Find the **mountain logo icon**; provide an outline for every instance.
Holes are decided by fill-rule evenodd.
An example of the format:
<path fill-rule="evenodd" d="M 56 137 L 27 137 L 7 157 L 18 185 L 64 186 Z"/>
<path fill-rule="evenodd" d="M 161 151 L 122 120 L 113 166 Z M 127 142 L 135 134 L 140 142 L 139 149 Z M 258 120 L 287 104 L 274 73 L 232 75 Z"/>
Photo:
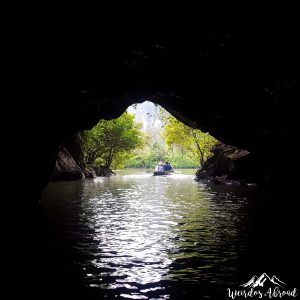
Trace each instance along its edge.
<path fill-rule="evenodd" d="M 265 273 L 264 273 L 259 276 L 259 277 L 255 275 L 247 282 L 241 285 L 243 287 L 248 288 L 263 287 L 267 285 L 274 285 L 278 286 L 283 287 L 287 284 L 278 279 L 274 274 L 272 277 L 270 277 Z"/>

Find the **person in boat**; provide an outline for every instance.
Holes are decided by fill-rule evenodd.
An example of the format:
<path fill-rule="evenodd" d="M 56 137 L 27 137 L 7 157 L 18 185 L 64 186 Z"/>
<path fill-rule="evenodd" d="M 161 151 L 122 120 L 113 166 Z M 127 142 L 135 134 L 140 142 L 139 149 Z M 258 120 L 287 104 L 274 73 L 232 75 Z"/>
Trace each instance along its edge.
<path fill-rule="evenodd" d="M 173 172 L 174 171 L 172 165 L 168 162 L 166 162 L 164 166 L 164 170 L 169 172 Z"/>
<path fill-rule="evenodd" d="M 164 164 L 161 160 L 155 168 L 155 171 L 160 172 L 161 172 L 165 171 L 164 167 L 166 166 Z"/>

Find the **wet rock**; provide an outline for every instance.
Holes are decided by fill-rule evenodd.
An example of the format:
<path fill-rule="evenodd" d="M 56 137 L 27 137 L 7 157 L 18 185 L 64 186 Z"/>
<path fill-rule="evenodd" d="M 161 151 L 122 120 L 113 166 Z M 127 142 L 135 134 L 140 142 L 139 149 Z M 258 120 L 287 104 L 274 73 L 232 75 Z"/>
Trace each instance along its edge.
<path fill-rule="evenodd" d="M 234 177 L 239 173 L 234 169 L 238 169 L 238 161 L 245 156 L 249 155 L 249 152 L 230 145 L 219 144 L 214 147 L 215 148 L 211 151 L 215 154 L 207 160 L 199 170 L 197 170 L 195 181 L 206 180 L 212 182 L 216 184 L 221 184 L 236 185 L 240 184 L 240 180 L 245 180 L 241 176 L 240 178 Z M 230 176 L 233 174 L 233 170 L 235 170 L 235 176 Z"/>
<path fill-rule="evenodd" d="M 224 176 L 216 176 L 212 179 L 213 183 L 218 184 L 226 184 L 227 175 L 222 175 Z"/>
<path fill-rule="evenodd" d="M 110 168 L 103 166 L 94 166 L 93 169 L 94 169 L 97 176 L 108 177 L 115 175 L 117 174 L 110 169 Z"/>
<path fill-rule="evenodd" d="M 86 178 L 95 178 L 97 176 L 95 170 L 91 167 L 86 167 L 84 170 L 85 179 Z"/>

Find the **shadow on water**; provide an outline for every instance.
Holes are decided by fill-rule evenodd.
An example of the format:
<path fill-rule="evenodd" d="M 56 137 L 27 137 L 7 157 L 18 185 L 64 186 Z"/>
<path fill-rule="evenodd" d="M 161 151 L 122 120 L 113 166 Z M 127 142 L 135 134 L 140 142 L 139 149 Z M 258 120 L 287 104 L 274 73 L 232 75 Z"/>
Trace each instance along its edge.
<path fill-rule="evenodd" d="M 150 173 L 137 173 L 133 171 L 111 178 L 98 178 L 91 180 L 51 183 L 44 194 L 41 204 L 43 226 L 40 231 L 40 289 L 49 296 L 64 296 L 75 299 L 169 299 L 189 299 L 203 297 L 210 299 L 227 298 L 226 287 L 236 286 L 256 274 L 263 272 L 270 272 L 286 278 L 288 259 L 283 259 L 274 266 L 274 258 L 287 253 L 278 245 L 274 250 L 274 221 L 268 207 L 262 207 L 259 200 L 259 194 L 256 188 L 219 186 L 210 187 L 193 181 L 193 176 L 180 173 L 169 176 L 154 176 Z M 280 236 L 285 242 L 287 237 Z"/>

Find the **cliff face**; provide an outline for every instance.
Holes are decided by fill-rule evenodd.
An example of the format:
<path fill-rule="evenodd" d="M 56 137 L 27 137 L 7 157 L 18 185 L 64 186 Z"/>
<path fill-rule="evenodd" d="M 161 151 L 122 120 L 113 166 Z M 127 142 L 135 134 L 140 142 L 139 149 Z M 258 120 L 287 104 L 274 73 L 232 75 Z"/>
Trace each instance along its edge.
<path fill-rule="evenodd" d="M 249 175 L 248 171 L 245 172 L 245 168 L 241 167 L 242 163 L 241 162 L 245 161 L 245 157 L 250 154 L 249 152 L 230 145 L 219 144 L 212 149 L 213 155 L 209 158 L 205 162 L 201 168 L 196 172 L 196 176 L 195 180 L 199 181 L 204 180 L 210 181 L 216 183 L 239 184 L 240 182 L 234 180 L 238 180 L 244 183 L 249 183 L 248 181 L 252 179 Z M 248 169 L 250 166 L 248 164 Z"/>
<path fill-rule="evenodd" d="M 84 159 L 83 144 L 83 138 L 81 133 L 77 133 L 72 136 L 72 137 L 67 139 L 64 143 L 64 147 L 67 149 L 70 154 L 74 159 L 80 168 L 84 170 L 86 166 L 85 163 Z"/>
<path fill-rule="evenodd" d="M 40 175 L 32 189 L 38 194 L 47 183 L 54 166 L 58 149 L 62 142 L 80 130 L 92 128 L 101 118 L 108 119 L 120 116 L 129 105 L 146 100 L 158 103 L 180 120 L 193 127 L 208 131 L 220 141 L 250 151 L 254 162 L 253 167 L 255 179 L 271 190 L 284 180 L 282 174 L 289 174 L 294 167 L 290 164 L 278 163 L 278 158 L 287 157 L 297 157 L 296 148 L 291 146 L 297 133 L 295 124 L 297 117 L 296 101 L 298 81 L 298 36 L 287 28 L 275 28 L 271 26 L 261 26 L 257 28 L 251 26 L 241 29 L 200 32 L 194 40 L 181 39 L 164 41 L 150 39 L 145 42 L 136 39 L 124 38 L 109 40 L 103 37 L 83 35 L 41 40 L 36 40 L 28 46 L 31 54 L 29 73 L 27 77 L 29 84 L 34 83 L 34 92 L 25 96 L 29 99 L 26 112 L 28 121 L 28 161 L 35 164 L 27 167 Z M 294 178 L 289 178 L 289 184 L 293 185 Z M 33 149 L 39 149 L 38 153 Z"/>
<path fill-rule="evenodd" d="M 78 165 L 65 147 L 62 147 L 59 152 L 56 162 L 54 172 L 52 176 L 53 180 L 66 180 L 81 179 L 85 178 L 85 176 L 82 170 Z"/>
<path fill-rule="evenodd" d="M 80 133 L 78 133 L 73 136 L 64 142 L 63 146 L 59 150 L 55 164 L 54 171 L 51 177 L 54 180 L 70 180 L 88 178 L 95 178 L 96 174 L 95 170 L 91 167 L 86 166 L 84 160 L 84 156 L 82 146 L 82 138 Z"/>

